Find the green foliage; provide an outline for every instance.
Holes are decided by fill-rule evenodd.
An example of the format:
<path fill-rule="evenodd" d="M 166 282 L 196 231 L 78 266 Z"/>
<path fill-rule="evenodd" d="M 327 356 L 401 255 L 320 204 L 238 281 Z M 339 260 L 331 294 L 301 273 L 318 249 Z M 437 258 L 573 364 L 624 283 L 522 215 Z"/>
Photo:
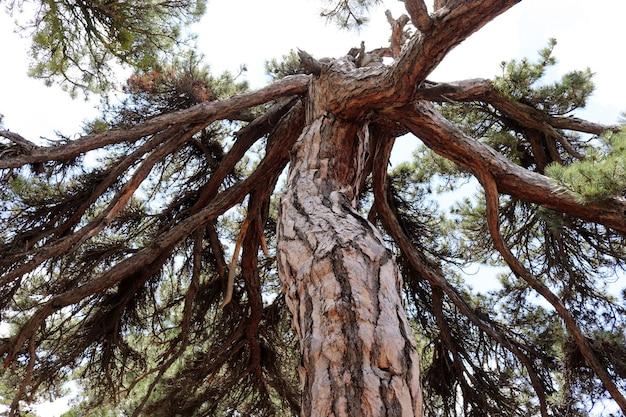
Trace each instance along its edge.
<path fill-rule="evenodd" d="M 503 75 L 496 78 L 494 85 L 505 95 L 524 103 L 530 104 L 552 115 L 563 115 L 571 112 L 576 109 L 585 107 L 586 102 L 594 89 L 591 79 L 593 74 L 589 68 L 582 71 L 574 71 L 566 74 L 558 81 L 551 84 L 540 84 L 540 80 L 545 76 L 548 68 L 556 64 L 557 60 L 552 54 L 557 43 L 555 39 L 550 39 L 548 46 L 539 51 L 539 60 L 534 64 L 525 59 L 518 61 L 514 60 L 502 63 Z"/>
<path fill-rule="evenodd" d="M 267 303 L 258 307 L 254 336 L 243 330 L 251 326 L 247 289 L 236 287 L 232 303 L 225 309 L 219 307 L 223 292 L 224 272 L 231 236 L 237 237 L 240 217 L 234 220 L 227 214 L 196 234 L 190 235 L 165 255 L 151 260 L 153 266 L 125 278 L 118 284 L 66 309 L 59 309 L 46 322 L 46 329 L 37 340 L 42 350 L 32 379 L 53 396 L 64 394 L 56 389 L 69 379 L 78 381 L 79 394 L 67 415 L 130 415 L 140 407 L 146 415 L 175 415 L 183 411 L 189 415 L 227 415 L 237 411 L 245 415 L 294 415 L 291 411 L 297 404 L 297 380 L 291 371 L 297 368 L 297 347 L 277 278 L 275 261 L 270 256 L 260 262 L 255 276 L 262 284 Z M 152 166 L 141 186 L 111 223 L 70 252 L 51 257 L 37 272 L 0 288 L 1 320 L 10 322 L 14 333 L 48 296 L 87 284 L 105 270 L 142 250 L 171 227 L 189 217 L 203 191 L 219 169 L 238 129 L 255 115 L 253 110 L 232 115 L 233 121 L 217 121 L 174 147 Z M 24 250 L 36 250 L 47 241 L 74 235 L 98 220 L 120 190 L 135 175 L 156 148 L 169 146 L 167 138 L 153 147 L 145 146 L 161 137 L 153 135 L 135 142 L 107 146 L 86 156 L 87 164 L 66 163 L 46 164 L 40 172 L 25 168 L 6 171 L 0 189 L 0 205 L 2 262 L 14 259 L 13 268 L 28 261 L 22 255 Z M 159 113 L 172 111 L 247 91 L 247 84 L 227 72 L 215 78 L 196 54 L 186 54 L 143 71 L 136 71 L 126 83 L 124 102 L 116 104 L 105 103 L 104 115 L 84 128 L 89 133 L 132 127 Z M 260 144 L 242 149 L 241 162 L 228 169 L 218 181 L 215 192 L 239 182 L 266 150 Z M 24 368 L 16 365 L 14 374 L 1 375 L 0 382 L 21 386 Z M 275 217 L 268 219 L 267 240 L 273 243 Z M 23 351 L 15 361 L 22 365 L 28 362 L 28 351 Z M 33 232 L 42 239 L 33 239 Z"/>
<path fill-rule="evenodd" d="M 574 132 L 560 131 L 563 141 L 576 151 L 573 155 L 550 133 L 525 127 L 510 117 L 501 114 L 498 109 L 487 103 L 445 103 L 440 105 L 440 112 L 447 118 L 462 128 L 471 136 L 477 138 L 491 146 L 510 160 L 523 167 L 542 174 L 549 163 L 563 164 L 576 160 L 580 155 L 592 149 L 591 145 L 582 137 Z M 539 59 L 535 64 L 526 59 L 519 61 L 503 62 L 503 75 L 495 79 L 493 83 L 497 90 L 506 97 L 553 116 L 562 116 L 584 107 L 588 98 L 593 91 L 592 74 L 590 70 L 571 72 L 551 84 L 544 82 L 547 70 L 556 63 L 556 59 L 551 55 L 557 42 L 552 38 L 546 47 L 539 51 Z"/>
<path fill-rule="evenodd" d="M 429 225 L 424 230 L 412 230 L 414 245 L 426 253 L 433 247 L 418 243 L 433 233 L 446 243 L 457 240 L 451 258 L 441 263 L 442 255 L 431 249 L 431 260 L 437 260 L 452 283 L 481 317 L 522 345 L 533 347 L 528 354 L 538 367 L 537 375 L 547 394 L 549 405 L 556 415 L 588 416 L 588 405 L 604 397 L 602 386 L 592 374 L 561 321 L 550 306 L 540 300 L 526 282 L 508 272 L 500 273 L 496 281 L 484 279 L 484 275 L 495 275 L 493 268 L 506 266 L 492 244 L 487 226 L 484 198 L 476 181 L 469 181 L 452 204 L 444 227 L 438 230 Z M 611 286 L 622 273 L 626 259 L 626 243 L 623 235 L 511 197 L 500 196 L 500 232 L 515 255 L 533 275 L 557 294 L 589 337 L 598 357 L 622 385 L 625 359 L 623 339 L 626 329 L 626 309 Z M 414 319 L 425 342 L 422 366 L 428 416 L 476 415 L 539 415 L 532 387 L 526 384 L 528 371 L 501 346 L 488 342 L 489 338 L 444 298 L 441 316 L 437 316 L 432 291 L 400 257 L 407 294 L 416 313 Z M 529 170 L 550 175 L 569 191 L 574 192 L 585 202 L 625 195 L 626 183 L 624 168 L 626 158 L 623 132 L 589 140 L 567 132 L 559 132 L 562 141 L 569 143 L 574 154 L 549 135 L 523 127 L 488 103 L 443 103 L 439 108 L 442 114 L 474 138 L 488 144 L 508 159 Z M 493 82 L 506 97 L 559 117 L 581 107 L 593 90 L 590 70 L 575 71 L 550 84 L 544 81 L 548 68 L 557 62 L 551 52 L 557 43 L 550 41 L 535 64 L 527 59 L 503 64 L 504 74 Z M 429 207 L 420 194 L 406 192 L 419 183 L 429 194 L 443 191 L 435 185 L 442 184 L 458 190 L 468 176 L 463 171 L 432 163 L 427 151 L 419 151 L 412 167 L 413 177 L 394 185 L 394 195 L 403 195 L 405 208 L 399 213 L 402 221 L 410 224 Z M 453 366 L 456 353 L 462 357 L 462 363 L 472 370 L 469 380 Z M 445 322 L 454 341 L 452 346 L 445 342 L 446 333 L 440 322 Z M 477 263 L 482 265 L 477 277 L 472 276 Z M 477 390 L 488 401 L 472 397 Z M 490 412 L 490 404 L 498 403 L 499 410 Z M 451 411 L 462 402 L 463 412 Z M 479 292 L 470 289 L 475 285 Z"/>
<path fill-rule="evenodd" d="M 288 157 L 274 159 L 275 178 L 264 171 L 251 191 L 232 197 L 274 147 L 285 147 L 285 136 L 272 136 L 295 107 L 287 107 L 268 119 L 254 116 L 263 109 L 249 109 L 197 128 L 188 138 L 179 134 L 195 122 L 103 147 L 81 159 L 4 171 L 0 191 L 0 267 L 11 274 L 44 253 L 44 262 L 0 287 L 0 308 L 13 336 L 50 297 L 71 294 L 97 282 L 102 288 L 61 308 L 54 309 L 34 334 L 38 361 L 27 389 L 38 388 L 53 397 L 64 394 L 63 385 L 69 378 L 79 382 L 79 395 L 65 417 L 84 415 L 219 416 L 291 416 L 299 414 L 298 347 L 277 274 L 275 261 L 278 176 L 288 163 Z M 540 415 L 537 394 L 546 394 L 550 414 L 584 416 L 588 405 L 604 398 L 605 393 L 555 311 L 540 300 L 526 282 L 507 272 L 489 281 L 494 269 L 471 276 L 475 264 L 502 267 L 503 262 L 489 239 L 484 198 L 467 172 L 424 147 L 417 148 L 413 161 L 396 166 L 388 175 L 389 197 L 399 223 L 428 269 L 445 276 L 445 283 L 465 304 L 459 305 L 414 268 L 406 253 L 395 250 L 404 281 L 403 293 L 422 352 L 426 410 L 429 416 Z M 500 199 L 501 234 L 521 263 L 558 296 L 584 330 L 597 356 L 621 387 L 626 379 L 626 309 L 609 288 L 626 261 L 625 237 L 619 233 L 504 195 Z M 606 137 L 598 149 L 565 132 L 559 132 L 578 153 L 589 152 L 584 162 L 553 138 L 522 127 L 487 103 L 446 103 L 438 109 L 476 139 L 487 143 L 509 160 L 539 174 L 572 170 L 554 177 L 571 189 L 596 175 L 594 200 L 624 193 L 624 133 Z M 228 72 L 214 78 L 196 53 L 184 53 L 168 61 L 140 57 L 119 104 L 105 103 L 102 117 L 84 126 L 87 134 L 134 128 L 156 116 L 247 91 L 247 85 Z M 547 68 L 555 63 L 552 40 L 537 63 L 511 61 L 495 84 L 509 98 L 557 116 L 581 107 L 592 90 L 590 72 L 575 72 L 550 85 L 541 84 Z M 25 344 L 16 348 L 15 368 L 0 375 L 0 395 L 14 395 L 22 382 L 31 353 Z M 330 14 L 346 27 L 364 23 L 354 11 L 376 3 L 340 1 Z M 297 56 L 292 52 L 281 61 L 271 60 L 265 67 L 274 79 L 297 72 Z M 130 183 L 142 183 L 112 220 L 100 219 Z M 197 218 L 207 206 L 231 198 L 231 204 L 193 229 L 185 228 L 189 219 Z M 245 235 L 240 263 L 228 263 L 243 220 L 256 222 Z M 112 284 L 97 281 L 129 260 L 143 265 Z M 121 28 L 114 35 L 115 47 L 132 57 L 135 33 Z M 237 272 L 232 302 L 220 307 L 229 268 Z M 54 250 L 87 230 L 97 230 L 61 251 Z M 174 229 L 181 238 L 165 247 L 160 239 Z M 360 195 L 363 210 L 373 206 L 371 192 Z M 262 241 L 267 240 L 268 253 L 260 255 Z M 69 4 L 48 2 L 49 10 Z M 51 31 L 53 19 L 41 25 Z M 63 16 L 59 8 L 50 16 Z M 0 347 L 11 345 L 3 337 Z"/>
<path fill-rule="evenodd" d="M 436 155 L 426 148 L 420 148 L 414 155 L 414 161 L 400 164 L 389 173 L 389 186 L 393 191 L 394 205 L 402 222 L 402 226 L 413 241 L 414 245 L 434 258 L 457 263 L 462 256 L 454 244 L 454 240 L 444 240 L 439 237 L 451 233 L 450 225 L 439 207 L 438 198 L 459 182 L 450 175 L 451 171 L 458 175 L 457 167 Z"/>
<path fill-rule="evenodd" d="M 595 150 L 584 159 L 565 166 L 558 164 L 553 164 L 547 167 L 545 174 L 555 179 L 558 183 L 577 196 L 581 202 L 595 202 L 618 196 L 624 196 L 626 192 L 626 132 L 607 135 L 603 139 L 604 150 Z"/>
<path fill-rule="evenodd" d="M 82 0 L 70 1 L 34 0 L 20 1 L 12 0 L 6 7 L 11 12 L 24 10 L 35 15 L 20 29 L 32 39 L 30 54 L 32 63 L 29 73 L 33 77 L 42 79 L 48 84 L 59 83 L 74 96 L 79 92 L 105 92 L 115 86 L 114 70 L 116 65 L 123 64 L 142 70 L 154 65 L 162 57 L 163 53 L 188 41 L 181 38 L 184 26 L 199 19 L 205 11 L 205 0 L 142 0 L 134 1 Z"/>
<path fill-rule="evenodd" d="M 265 62 L 265 73 L 273 80 L 275 80 L 286 77 L 285 76 L 298 74 L 304 72 L 300 67 L 300 59 L 296 51 L 292 49 L 287 55 L 283 55 L 281 61 L 274 58 Z"/>
<path fill-rule="evenodd" d="M 187 108 L 200 103 L 224 98 L 248 91 L 248 84 L 244 81 L 238 82 L 237 77 L 226 71 L 217 77 L 210 74 L 210 68 L 202 62 L 202 57 L 191 51 L 177 56 L 168 60 L 163 60 L 143 70 L 136 70 L 128 79 L 122 89 L 125 95 L 120 103 L 103 102 L 103 116 L 88 123 L 84 128 L 86 134 L 92 134 L 104 131 L 112 127 L 126 127 L 134 125 L 156 115 L 178 109 Z"/>
<path fill-rule="evenodd" d="M 368 20 L 367 16 L 369 11 L 372 7 L 382 3 L 382 0 L 324 0 L 328 6 L 322 9 L 320 13 L 321 16 L 337 24 L 340 28 L 350 30 L 361 28 Z"/>

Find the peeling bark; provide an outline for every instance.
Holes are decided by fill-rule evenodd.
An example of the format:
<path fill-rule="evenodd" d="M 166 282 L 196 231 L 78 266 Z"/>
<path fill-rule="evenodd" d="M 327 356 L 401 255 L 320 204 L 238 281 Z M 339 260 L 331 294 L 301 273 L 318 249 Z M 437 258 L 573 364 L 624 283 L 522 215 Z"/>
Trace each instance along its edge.
<path fill-rule="evenodd" d="M 486 189 L 489 228 L 497 247 L 515 272 L 553 304 L 576 338 L 582 354 L 624 411 L 626 402 L 580 329 L 558 298 L 518 265 L 498 231 L 498 191 L 626 234 L 626 200 L 620 197 L 585 205 L 547 177 L 524 169 L 447 120 L 429 102 L 480 101 L 517 126 L 531 143 L 540 172 L 549 161 L 558 161 L 557 142 L 571 155 L 582 159 L 559 129 L 568 129 L 597 134 L 619 127 L 594 124 L 576 118 L 547 115 L 532 106 L 501 95 L 488 80 L 469 80 L 443 84 L 424 80 L 449 51 L 495 17 L 520 0 L 436 1 L 435 12 L 429 16 L 423 0 L 405 0 L 406 9 L 419 32 L 407 40 L 403 28 L 410 17 L 388 18 L 393 30 L 391 48 L 394 64 L 364 66 L 365 45 L 354 56 L 321 61 L 301 52 L 302 66 L 312 74 L 286 77 L 257 91 L 203 103 L 187 109 L 157 116 L 127 129 L 117 129 L 48 147 L 38 146 L 12 132 L 0 131 L 0 137 L 11 142 L 0 153 L 0 170 L 49 161 L 66 161 L 91 150 L 140 140 L 134 151 L 121 159 L 65 219 L 34 231 L 36 238 L 17 236 L 8 247 L 25 248 L 3 254 L 0 285 L 19 287 L 22 280 L 54 256 L 69 256 L 92 238 L 104 234 L 156 166 L 190 140 L 204 152 L 211 168 L 207 182 L 191 190 L 175 217 L 160 213 L 165 222 L 145 245 L 115 263 L 94 269 L 84 283 L 60 287 L 57 293 L 48 294 L 11 338 L 0 340 L 0 353 L 8 364 L 22 354 L 30 355 L 20 396 L 30 382 L 48 318 L 62 308 L 88 302 L 89 298 L 135 279 L 123 303 L 115 307 L 115 326 L 138 289 L 164 267 L 163 261 L 187 240 L 193 243 L 191 282 L 186 294 L 182 322 L 183 338 L 172 342 L 168 359 L 151 371 L 159 373 L 141 404 L 148 404 L 148 398 L 162 376 L 193 342 L 184 333 L 193 326 L 192 306 L 200 296 L 203 247 L 212 249 L 217 278 L 226 283 L 227 267 L 215 223 L 218 218 L 249 196 L 248 211 L 237 246 L 243 248 L 239 278 L 245 285 L 226 310 L 237 308 L 250 314 L 206 355 L 211 359 L 202 377 L 205 382 L 223 374 L 224 365 L 241 372 L 231 378 L 229 388 L 253 374 L 267 394 L 269 385 L 305 416 L 423 416 L 418 355 L 402 303 L 402 278 L 393 255 L 374 226 L 356 211 L 356 201 L 366 176 L 371 172 L 379 220 L 413 269 L 433 287 L 433 312 L 456 373 L 470 380 L 473 376 L 451 329 L 452 320 L 444 314 L 444 295 L 482 332 L 511 353 L 523 367 L 537 396 L 542 416 L 550 415 L 549 389 L 535 354 L 509 330 L 479 313 L 446 278 L 442 268 L 415 247 L 399 221 L 387 194 L 386 171 L 392 138 L 410 130 L 432 150 L 476 175 Z M 277 244 L 278 270 L 301 345 L 302 407 L 296 406 L 296 394 L 280 375 L 272 379 L 264 374 L 262 331 L 264 310 L 257 249 L 264 246 L 263 231 L 275 182 L 291 157 L 291 165 L 280 209 Z M 257 105 L 276 102 L 236 134 L 235 143 L 218 163 L 194 134 L 215 121 L 241 118 Z M 231 184 L 227 179 L 248 149 L 262 138 L 268 141 L 265 155 L 252 174 Z M 214 400 L 225 392 L 223 379 L 219 389 L 210 388 L 172 415 Z M 245 345 L 250 347 L 245 366 L 231 366 L 229 361 L 242 352 Z M 478 384 L 466 383 L 459 388 L 465 395 L 484 393 Z M 86 215 L 100 198 L 108 203 L 95 219 Z M 130 171 L 129 178 L 119 190 L 112 186 Z M 369 127 L 382 135 L 370 140 Z M 231 264 L 230 290 L 236 277 Z M 303 94 L 309 94 L 305 109 Z"/>
<path fill-rule="evenodd" d="M 420 384 L 418 355 L 401 300 L 402 281 L 393 254 L 385 247 L 378 231 L 355 211 L 356 184 L 360 184 L 369 137 L 367 128 L 341 120 L 331 115 L 321 115 L 310 124 L 297 142 L 291 161 L 287 190 L 282 199 L 278 235 L 279 273 L 283 282 L 295 329 L 301 340 L 301 357 L 300 376 L 303 387 L 302 416 L 399 416 L 410 417 L 422 415 L 422 397 Z"/>

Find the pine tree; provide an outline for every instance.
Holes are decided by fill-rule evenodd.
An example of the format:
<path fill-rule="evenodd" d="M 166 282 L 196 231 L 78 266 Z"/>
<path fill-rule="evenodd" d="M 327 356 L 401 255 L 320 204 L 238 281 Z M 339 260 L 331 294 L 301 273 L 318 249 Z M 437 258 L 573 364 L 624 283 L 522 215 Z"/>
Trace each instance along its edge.
<path fill-rule="evenodd" d="M 189 44 L 192 39 L 184 35 L 183 28 L 196 21 L 204 14 L 206 0 L 143 0 L 131 1 L 95 0 L 67 0 L 59 1 L 37 0 L 7 0 L 6 10 L 16 16 L 27 15 L 27 20 L 17 27 L 32 39 L 30 53 L 33 63 L 29 70 L 31 76 L 44 80 L 49 85 L 57 82 L 73 94 L 93 92 L 104 92 L 116 86 L 115 74 L 116 64 L 124 64 L 143 69 L 148 68 L 157 63 L 165 53 L 171 53 L 172 49 Z"/>
<path fill-rule="evenodd" d="M 0 344 L 5 369 L 2 382 L 19 381 L 9 413 L 16 416 L 37 393 L 77 380 L 82 394 L 68 414 L 180 416 L 274 415 L 279 416 L 375 416 L 586 415 L 594 402 L 612 401 L 625 413 L 626 354 L 624 297 L 609 289 L 624 270 L 626 225 L 623 134 L 619 126 L 604 126 L 576 118 L 572 113 L 584 106 L 593 89 L 591 70 L 575 71 L 548 85 L 541 80 L 554 62 L 552 39 L 537 60 L 505 61 L 499 78 L 441 83 L 426 79 L 450 50 L 517 1 L 437 2 L 431 14 L 421 0 L 405 0 L 407 15 L 392 19 L 391 46 L 372 51 L 357 47 L 338 58 L 318 59 L 301 50 L 266 65 L 273 83 L 254 92 L 230 73 L 214 77 L 194 52 L 137 66 L 125 85 L 126 101 L 105 107 L 102 117 L 88 124 L 82 137 L 40 147 L 9 130 L 1 130 L 0 312 L 12 328 Z M 462 270 L 475 262 L 498 266 L 500 285 L 491 291 L 474 291 Z M 362 24 L 369 2 L 337 2 L 324 13 L 348 27 Z M 388 169 L 395 138 L 411 132 L 423 143 L 410 162 Z M 447 209 L 439 201 L 465 184 L 479 188 Z"/>

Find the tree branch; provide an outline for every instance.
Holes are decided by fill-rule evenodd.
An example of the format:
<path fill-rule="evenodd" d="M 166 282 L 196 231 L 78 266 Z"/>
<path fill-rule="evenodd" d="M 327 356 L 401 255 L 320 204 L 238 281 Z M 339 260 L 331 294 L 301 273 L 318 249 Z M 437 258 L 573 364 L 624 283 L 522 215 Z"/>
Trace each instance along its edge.
<path fill-rule="evenodd" d="M 250 222 L 251 221 L 250 217 L 246 217 L 240 228 L 240 229 L 233 252 L 233 255 L 230 263 L 228 275 L 228 280 L 226 286 L 226 291 L 222 302 L 219 307 L 223 308 L 229 304 L 232 298 L 234 284 L 236 272 L 237 262 L 239 257 L 239 253 Z"/>
<path fill-rule="evenodd" d="M 334 76 L 330 73 L 325 83 L 331 90 L 343 92 L 335 97 L 329 97 L 327 109 L 343 118 L 362 118 L 369 112 L 388 108 L 390 102 L 400 107 L 414 101 L 415 93 L 418 87 L 452 49 L 497 16 L 522 0 L 484 0 L 461 2 L 451 9 L 445 8 L 433 18 L 433 26 L 425 35 L 418 33 L 413 35 L 393 65 L 386 67 L 365 67 L 355 70 L 350 70 L 350 76 L 341 73 Z"/>
<path fill-rule="evenodd" d="M 433 26 L 433 22 L 428 13 L 427 7 L 423 0 L 402 0 L 405 4 L 405 8 L 410 16 L 411 20 L 415 27 L 423 33 L 427 32 Z"/>
<path fill-rule="evenodd" d="M 35 147 L 28 155 L 20 155 L 9 158 L 0 157 L 0 169 L 7 168 L 13 168 L 36 162 L 61 161 L 70 159 L 88 151 L 123 142 L 131 142 L 156 133 L 173 125 L 182 125 L 190 123 L 199 124 L 204 127 L 216 120 L 225 119 L 238 112 L 282 97 L 303 94 L 307 91 L 310 75 L 293 75 L 281 79 L 265 87 L 255 91 L 232 96 L 226 99 L 202 103 L 187 109 L 160 115 L 150 119 L 143 123 L 126 129 L 115 129 L 98 134 L 84 137 L 71 141 L 66 144 L 52 147 Z"/>
<path fill-rule="evenodd" d="M 394 19 L 392 15 L 390 10 L 386 10 L 385 14 L 390 25 L 392 30 L 390 41 L 390 48 L 393 58 L 397 58 L 400 54 L 403 47 L 408 37 L 404 29 L 410 18 L 403 14 L 398 19 Z"/>
<path fill-rule="evenodd" d="M 385 229 L 395 241 L 412 266 L 421 276 L 427 280 L 433 288 L 443 291 L 459 310 L 464 315 L 477 327 L 488 335 L 495 341 L 511 352 L 527 370 L 533 388 L 537 394 L 542 412 L 542 416 L 547 417 L 547 402 L 545 395 L 544 385 L 537 373 L 530 358 L 519 348 L 518 344 L 499 331 L 490 323 L 486 322 L 478 316 L 461 295 L 452 286 L 446 279 L 439 267 L 426 259 L 415 247 L 400 225 L 395 212 L 388 198 L 387 181 L 387 171 L 383 169 L 373 170 L 373 187 L 376 210 L 381 214 L 380 219 Z M 378 147 L 374 155 L 374 165 L 379 166 L 387 166 L 393 142 L 388 139 L 380 138 Z"/>
<path fill-rule="evenodd" d="M 452 161 L 476 175 L 480 171 L 487 171 L 492 173 L 500 191 L 510 195 L 583 220 L 598 223 L 622 233 L 626 233 L 626 199 L 619 197 L 605 200 L 600 203 L 580 203 L 575 196 L 549 178 L 527 170 L 513 163 L 492 148 L 467 136 L 460 128 L 443 117 L 430 103 L 420 102 L 393 113 L 390 118 L 405 126 L 408 130 L 421 139 L 424 144 L 438 154 Z"/>
<path fill-rule="evenodd" d="M 300 66 L 309 73 L 315 75 L 319 75 L 321 72 L 323 67 L 322 63 L 305 51 L 298 49 L 298 55 L 300 59 Z"/>
<path fill-rule="evenodd" d="M 20 135 L 14 132 L 9 131 L 5 130 L 0 130 L 0 136 L 10 140 L 22 148 L 29 152 L 38 147 L 32 142 L 24 138 Z"/>
<path fill-rule="evenodd" d="M 486 79 L 471 79 L 449 83 L 438 83 L 427 81 L 422 84 L 416 92 L 416 98 L 442 103 L 454 101 L 465 102 L 480 101 L 490 104 L 504 115 L 524 126 L 538 130 L 555 137 L 562 137 L 555 129 L 571 130 L 598 135 L 608 131 L 616 132 L 622 129 L 619 125 L 602 125 L 574 117 L 553 116 L 526 104 L 501 95 L 496 89 L 491 81 Z"/>
<path fill-rule="evenodd" d="M 485 191 L 487 224 L 494 245 L 514 273 L 525 281 L 539 294 L 552 305 L 564 322 L 574 339 L 576 344 L 591 368 L 602 382 L 606 389 L 626 415 L 626 398 L 622 395 L 605 367 L 595 353 L 593 349 L 572 315 L 559 298 L 544 284 L 527 270 L 512 253 L 506 244 L 500 232 L 499 221 L 499 195 L 497 186 L 494 176 L 487 170 L 477 170 L 476 174 Z"/>

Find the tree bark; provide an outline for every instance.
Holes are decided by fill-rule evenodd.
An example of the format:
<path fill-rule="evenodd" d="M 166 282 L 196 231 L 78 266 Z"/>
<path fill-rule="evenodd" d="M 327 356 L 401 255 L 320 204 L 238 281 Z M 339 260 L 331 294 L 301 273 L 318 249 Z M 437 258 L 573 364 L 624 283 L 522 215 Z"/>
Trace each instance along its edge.
<path fill-rule="evenodd" d="M 306 417 L 347 416 L 394 416 L 413 417 L 422 415 L 422 398 L 417 350 L 401 300 L 402 280 L 393 255 L 383 244 L 382 238 L 374 226 L 356 212 L 356 198 L 364 170 L 369 137 L 367 126 L 349 122 L 324 112 L 309 111 L 307 126 L 293 149 L 285 194 L 282 196 L 278 228 L 278 251 L 279 271 L 286 293 L 287 303 L 293 315 L 293 325 L 300 339 L 301 351 L 300 376 L 303 390 L 301 415 Z"/>

